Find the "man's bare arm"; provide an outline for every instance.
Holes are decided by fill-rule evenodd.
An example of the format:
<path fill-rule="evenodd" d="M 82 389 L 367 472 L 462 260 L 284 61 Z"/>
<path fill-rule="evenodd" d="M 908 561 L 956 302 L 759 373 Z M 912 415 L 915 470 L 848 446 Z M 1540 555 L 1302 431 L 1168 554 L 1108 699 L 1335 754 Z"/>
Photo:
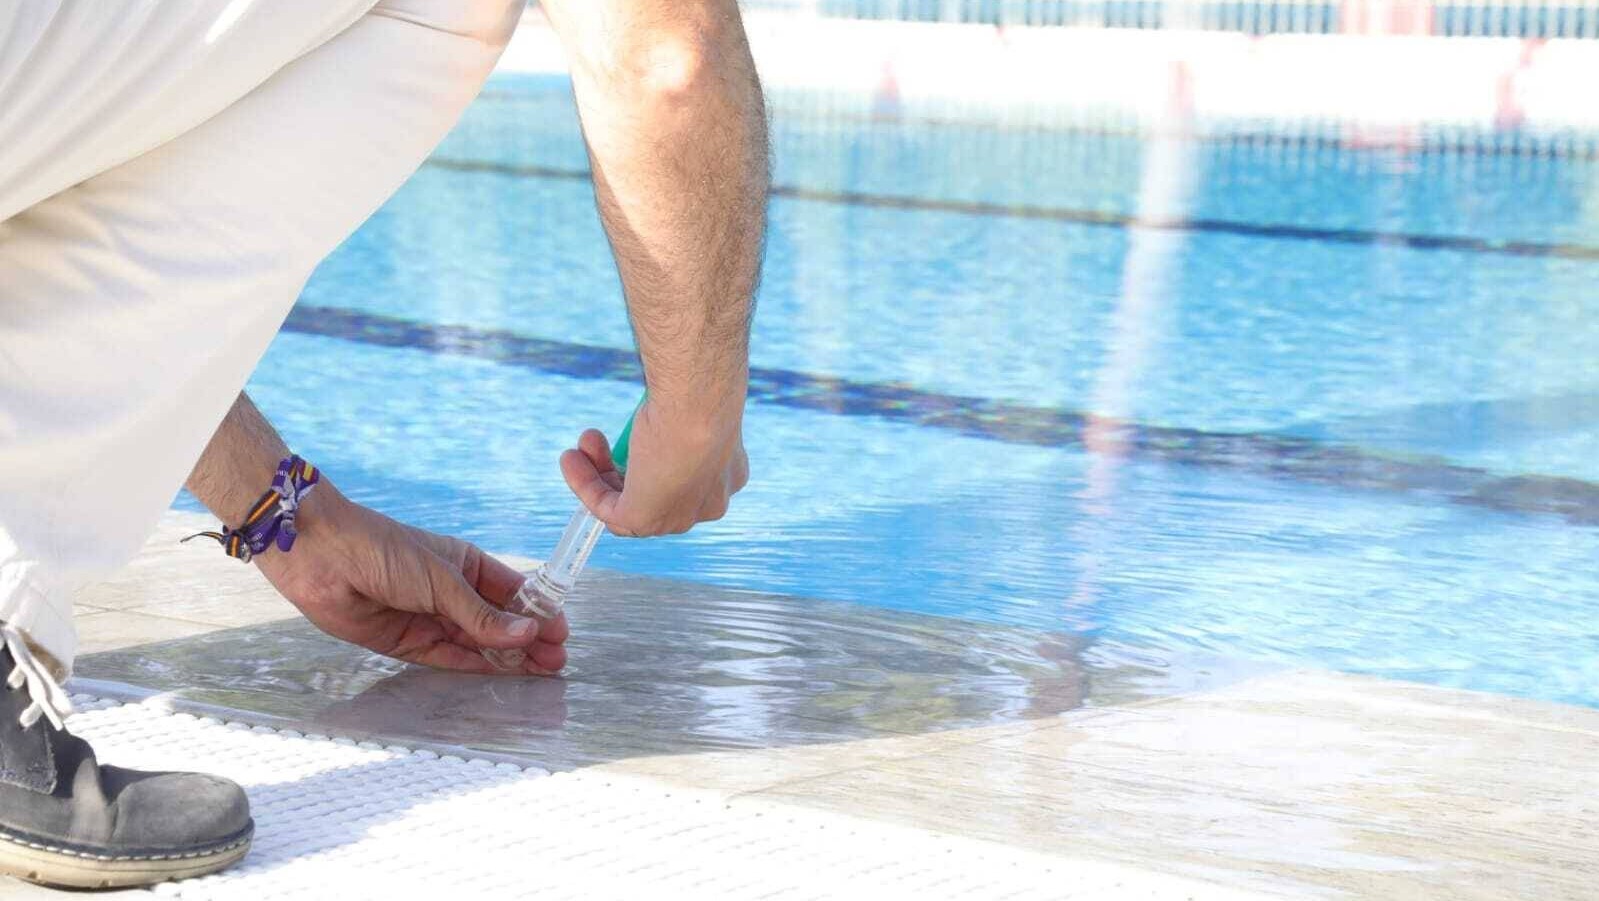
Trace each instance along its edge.
<path fill-rule="evenodd" d="M 758 270 L 768 183 L 765 115 L 760 88 L 734 0 L 545 0 L 543 5 L 567 49 L 584 132 L 589 147 L 598 206 L 616 258 L 652 393 L 662 401 L 698 410 L 709 388 L 717 399 L 742 392 L 752 294 Z"/>
<path fill-rule="evenodd" d="M 273 479 L 278 463 L 290 453 L 283 440 L 246 394 L 241 393 L 221 425 L 213 435 L 185 485 L 213 514 L 230 526 L 238 527 Z"/>
<path fill-rule="evenodd" d="M 616 259 L 648 383 L 650 401 L 636 424 L 626 498 L 607 473 L 610 458 L 602 440 L 588 434 L 580 444 L 590 463 L 567 454 L 562 467 L 578 495 L 616 530 L 639 535 L 684 530 L 698 521 L 717 518 L 746 477 L 740 433 L 747 381 L 749 324 L 763 241 L 769 179 L 765 113 L 762 95 L 735 0 L 543 0 L 544 8 L 566 48 L 591 163 L 598 207 Z"/>

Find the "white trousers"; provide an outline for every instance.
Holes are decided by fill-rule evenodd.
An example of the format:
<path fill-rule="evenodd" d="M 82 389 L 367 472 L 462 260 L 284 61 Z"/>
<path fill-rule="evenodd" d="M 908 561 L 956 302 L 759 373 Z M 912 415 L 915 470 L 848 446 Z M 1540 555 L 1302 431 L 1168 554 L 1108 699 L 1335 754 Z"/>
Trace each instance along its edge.
<path fill-rule="evenodd" d="M 8 0 L 0 4 L 0 621 L 21 632 L 63 678 L 76 654 L 71 595 L 125 563 L 153 529 L 274 335 L 313 268 L 411 175 L 480 89 L 519 19 L 523 0 Z"/>

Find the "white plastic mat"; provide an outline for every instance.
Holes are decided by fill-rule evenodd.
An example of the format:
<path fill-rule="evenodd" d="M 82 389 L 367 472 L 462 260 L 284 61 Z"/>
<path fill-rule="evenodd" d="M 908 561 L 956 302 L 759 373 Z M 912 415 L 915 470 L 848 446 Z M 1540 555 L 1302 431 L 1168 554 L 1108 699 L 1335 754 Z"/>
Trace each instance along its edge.
<path fill-rule="evenodd" d="M 238 780 L 250 793 L 257 830 L 253 851 L 241 865 L 219 875 L 156 887 L 157 894 L 193 899 L 311 899 L 690 898 L 1026 898 L 1204 899 L 1245 897 L 1245 893 L 1100 862 L 1066 860 L 985 842 L 592 771 L 551 775 L 540 769 L 246 725 L 168 711 L 155 701 L 126 704 L 79 695 L 71 728 L 94 744 L 103 761 L 140 768 L 204 770 Z"/>

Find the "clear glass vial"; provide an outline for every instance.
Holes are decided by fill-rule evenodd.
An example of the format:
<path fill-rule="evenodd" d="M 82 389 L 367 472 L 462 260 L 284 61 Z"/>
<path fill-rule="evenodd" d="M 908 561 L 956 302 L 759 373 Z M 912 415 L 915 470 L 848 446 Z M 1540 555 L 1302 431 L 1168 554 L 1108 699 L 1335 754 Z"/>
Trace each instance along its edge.
<path fill-rule="evenodd" d="M 585 508 L 581 506 L 570 519 L 549 559 L 539 566 L 528 576 L 507 608 L 511 612 L 544 620 L 554 619 L 563 609 L 566 596 L 572 590 L 604 528 L 604 524 Z M 509 670 L 521 669 L 526 654 L 519 649 L 500 650 L 483 648 L 482 655 L 498 668 Z"/>
<path fill-rule="evenodd" d="M 529 575 L 507 607 L 510 612 L 543 620 L 553 619 L 561 613 L 566 597 L 575 585 L 590 555 L 605 527 L 586 507 L 580 506 L 570 519 L 550 557 Z M 481 653 L 490 663 L 502 670 L 520 670 L 526 658 L 525 652 L 519 649 L 482 649 Z M 619 435 L 612 453 L 617 472 L 625 474 L 633 419 L 644 402 L 642 398 Z"/>

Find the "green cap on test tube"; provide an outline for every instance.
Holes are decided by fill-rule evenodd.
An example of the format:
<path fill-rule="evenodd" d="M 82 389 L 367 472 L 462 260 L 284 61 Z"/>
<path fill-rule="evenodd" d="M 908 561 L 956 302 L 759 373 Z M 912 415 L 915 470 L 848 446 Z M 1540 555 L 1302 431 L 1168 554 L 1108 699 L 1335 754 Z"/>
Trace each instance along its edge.
<path fill-rule="evenodd" d="M 613 460 L 618 471 L 625 473 L 628 462 L 630 437 L 635 415 L 647 397 L 647 393 L 636 406 L 618 437 L 612 449 Z"/>

